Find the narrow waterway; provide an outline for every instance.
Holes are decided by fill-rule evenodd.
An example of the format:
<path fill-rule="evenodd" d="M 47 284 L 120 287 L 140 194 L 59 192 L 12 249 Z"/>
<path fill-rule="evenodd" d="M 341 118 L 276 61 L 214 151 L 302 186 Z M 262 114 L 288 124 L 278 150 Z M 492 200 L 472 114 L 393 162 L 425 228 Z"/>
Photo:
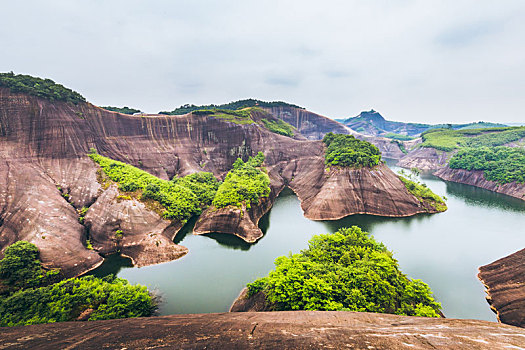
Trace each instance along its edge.
<path fill-rule="evenodd" d="M 197 236 L 191 234 L 193 222 L 189 222 L 176 238 L 176 243 L 189 247 L 189 253 L 181 259 L 167 263 L 141 268 L 131 267 L 127 259 L 113 257 L 93 273 L 100 275 L 115 273 L 133 283 L 139 283 L 159 292 L 162 297 L 161 314 L 222 312 L 226 311 L 246 283 L 265 275 L 272 269 L 275 258 L 290 252 L 296 253 L 305 248 L 309 239 L 316 234 L 333 232 L 342 227 L 356 225 L 373 234 L 376 239 L 385 243 L 399 263 L 403 272 L 412 278 L 418 278 L 429 284 L 447 317 L 481 319 L 495 321 L 495 316 L 485 300 L 484 288 L 477 278 L 477 268 L 525 247 L 525 202 L 517 199 L 470 186 L 445 182 L 428 174 L 421 179 L 436 193 L 447 197 L 448 212 L 431 215 L 423 214 L 408 218 L 389 218 L 366 215 L 354 215 L 338 221 L 324 222 L 311 221 L 303 217 L 299 201 L 292 191 L 286 190 L 278 197 L 273 208 L 261 221 L 260 225 L 265 235 L 256 244 L 250 245 L 233 236 L 217 234 Z M 390 166 L 395 172 L 400 168 Z"/>

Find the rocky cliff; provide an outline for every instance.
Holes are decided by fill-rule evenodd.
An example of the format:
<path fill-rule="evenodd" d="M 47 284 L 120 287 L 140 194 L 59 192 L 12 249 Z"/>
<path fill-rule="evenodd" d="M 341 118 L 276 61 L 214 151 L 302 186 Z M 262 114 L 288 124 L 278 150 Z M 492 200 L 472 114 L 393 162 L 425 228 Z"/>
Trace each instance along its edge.
<path fill-rule="evenodd" d="M 491 309 L 498 315 L 498 320 L 504 323 L 525 328 L 525 249 L 522 250 L 484 266 L 480 267 L 478 276 L 487 289 L 487 300 L 491 306 Z"/>
<path fill-rule="evenodd" d="M 66 276 L 78 275 L 98 266 L 102 261 L 100 254 L 120 253 L 131 257 L 138 266 L 166 261 L 182 256 L 188 250 L 173 243 L 172 238 L 183 224 L 179 222 L 168 222 L 138 201 L 121 197 L 115 187 L 101 184 L 99 168 L 85 155 L 93 147 L 102 155 L 131 164 L 164 179 L 200 171 L 209 171 L 220 177 L 226 173 L 238 157 L 246 158 L 262 150 L 266 157 L 265 163 L 271 178 L 272 196 L 241 218 L 240 211 L 206 212 L 197 226 L 197 232 L 217 231 L 238 234 L 246 227 L 247 241 L 253 241 L 261 234 L 256 222 L 271 206 L 275 197 L 284 186 L 289 185 L 299 196 L 307 217 L 314 219 L 333 219 L 356 213 L 366 213 L 388 216 L 409 216 L 423 211 L 416 201 L 386 167 L 366 170 L 324 172 L 324 143 L 317 141 L 295 139 L 270 132 L 256 121 L 262 118 L 272 119 L 272 115 L 260 110 L 251 115 L 255 122 L 242 125 L 228 120 L 195 114 L 176 116 L 147 115 L 133 116 L 108 111 L 83 102 L 76 105 L 63 102 L 54 102 L 0 88 L 0 231 L 0 251 L 17 240 L 27 240 L 39 246 L 43 264 L 61 268 Z M 83 207 L 89 208 L 83 220 L 80 213 Z M 88 238 L 94 250 L 87 249 Z"/>
<path fill-rule="evenodd" d="M 433 174 L 444 180 L 471 185 L 507 195 L 520 199 L 525 200 L 525 184 L 515 183 L 517 182 L 502 184 L 492 181 L 487 180 L 484 176 L 482 171 L 478 171 L 472 170 L 472 171 L 461 169 L 452 169 L 447 166 L 437 171 Z"/>
<path fill-rule="evenodd" d="M 0 336 L 0 349 L 165 349 L 169 348 L 186 349 L 397 349 L 488 349 L 520 349 L 525 347 L 525 329 L 486 321 L 411 317 L 383 314 L 347 312 L 294 311 L 289 312 L 233 313 L 180 315 L 100 321 L 56 323 L 2 329 Z"/>
<path fill-rule="evenodd" d="M 280 107 L 265 108 L 268 112 L 281 119 L 293 126 L 304 136 L 310 140 L 320 140 L 329 132 L 354 135 L 355 137 L 372 143 L 377 146 L 385 158 L 400 159 L 405 155 L 399 146 L 397 142 L 387 138 L 371 136 L 360 133 L 334 120 L 309 111 L 305 109 L 293 107 L 282 106 Z"/>
<path fill-rule="evenodd" d="M 431 148 L 417 148 L 409 152 L 408 154 L 401 157 L 397 164 L 398 166 L 409 169 L 413 168 L 417 168 L 423 171 L 434 171 L 443 168 L 448 162 L 451 156 L 448 153 Z"/>

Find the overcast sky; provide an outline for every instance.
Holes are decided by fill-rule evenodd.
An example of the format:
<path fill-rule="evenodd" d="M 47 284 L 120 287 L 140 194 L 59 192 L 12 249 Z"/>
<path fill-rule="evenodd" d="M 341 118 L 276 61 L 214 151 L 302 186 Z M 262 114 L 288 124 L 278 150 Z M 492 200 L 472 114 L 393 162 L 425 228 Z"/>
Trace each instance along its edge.
<path fill-rule="evenodd" d="M 79 92 L 94 104 L 135 107 L 151 113 L 172 109 L 186 103 L 201 104 L 217 104 L 250 97 L 266 100 L 284 100 L 333 118 L 355 116 L 362 110 L 375 109 L 391 120 L 426 122 L 459 122 L 476 121 L 525 122 L 525 0 L 381 1 L 366 0 L 358 1 L 233 1 L 77 0 L 49 1 L 1 0 L 0 19 L 0 71 L 10 71 L 50 78 Z"/>

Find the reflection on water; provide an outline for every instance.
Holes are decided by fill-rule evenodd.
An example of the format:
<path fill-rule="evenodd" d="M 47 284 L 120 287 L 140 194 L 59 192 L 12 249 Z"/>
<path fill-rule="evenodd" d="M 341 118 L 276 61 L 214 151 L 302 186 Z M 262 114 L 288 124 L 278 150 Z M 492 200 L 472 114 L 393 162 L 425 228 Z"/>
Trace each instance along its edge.
<path fill-rule="evenodd" d="M 195 220 L 189 222 L 175 238 L 175 242 L 189 248 L 189 254 L 178 260 L 153 266 L 138 268 L 130 267 L 130 260 L 111 256 L 94 274 L 101 275 L 115 273 L 133 283 L 140 283 L 161 292 L 164 301 L 160 310 L 162 314 L 213 312 L 225 312 L 246 283 L 265 275 L 274 267 L 273 263 L 276 257 L 306 248 L 308 240 L 315 234 L 333 232 L 342 227 L 356 225 L 373 234 L 376 239 L 383 242 L 392 250 L 402 269 L 409 277 L 421 279 L 430 285 L 437 299 L 442 303 L 446 317 L 471 318 L 496 320 L 485 300 L 484 288 L 477 278 L 477 268 L 525 247 L 525 202 L 471 186 L 444 182 L 430 175 L 423 175 L 422 180 L 437 194 L 447 196 L 448 211 L 435 215 L 422 214 L 406 218 L 392 218 L 364 215 L 355 215 L 337 221 L 323 222 L 310 221 L 303 216 L 298 199 L 291 190 L 283 191 L 270 212 L 261 219 L 260 224 L 265 234 L 256 244 L 250 245 L 234 236 L 217 234 L 193 235 L 192 230 Z M 400 169 L 390 164 L 394 171 Z"/>

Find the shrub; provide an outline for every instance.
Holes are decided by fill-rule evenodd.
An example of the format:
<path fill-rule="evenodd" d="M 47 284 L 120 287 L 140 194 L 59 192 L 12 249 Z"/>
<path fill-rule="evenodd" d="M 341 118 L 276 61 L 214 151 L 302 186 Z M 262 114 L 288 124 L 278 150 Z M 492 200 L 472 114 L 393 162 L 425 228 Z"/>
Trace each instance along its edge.
<path fill-rule="evenodd" d="M 91 276 L 69 279 L 53 284 L 49 284 L 57 281 L 58 270 L 45 271 L 38 257 L 40 253 L 35 245 L 28 242 L 19 241 L 9 246 L 5 251 L 5 256 L 0 262 L 0 283 L 11 287 L 8 291 L 8 295 L 0 298 L 0 326 L 14 326 L 76 320 L 82 313 L 90 320 L 131 317 L 150 316 L 157 309 L 157 304 L 145 287 L 138 285 L 129 285 L 126 280 L 115 278 L 111 275 L 103 278 L 98 278 Z M 89 239 L 87 245 L 88 249 L 92 249 Z"/>
<path fill-rule="evenodd" d="M 233 169 L 228 173 L 224 181 L 219 187 L 213 201 L 213 205 L 218 208 L 230 206 L 242 207 L 243 203 L 248 209 L 253 204 L 258 204 L 261 197 L 267 197 L 270 193 L 270 181 L 265 168 L 261 167 L 264 160 L 264 154 L 260 152 L 254 157 L 250 157 L 246 164 L 239 157 L 233 165 Z"/>
<path fill-rule="evenodd" d="M 378 165 L 381 160 L 381 155 L 379 149 L 372 144 L 366 141 L 362 141 L 357 139 L 351 135 L 335 134 L 330 132 L 326 134 L 322 141 L 327 145 L 325 156 L 325 163 L 329 166 L 352 167 L 372 167 Z"/>
<path fill-rule="evenodd" d="M 106 175 L 113 181 L 119 184 L 119 190 L 127 192 L 134 192 L 139 193 L 141 200 L 152 200 L 157 202 L 162 206 L 163 210 L 161 214 L 164 218 L 171 219 L 175 219 L 185 222 L 192 216 L 200 214 L 203 209 L 210 205 L 219 185 L 219 183 L 211 173 L 199 173 L 193 174 L 180 178 L 175 178 L 171 181 L 163 180 L 156 177 L 142 170 L 125 163 L 119 162 L 100 155 L 95 152 L 91 151 L 88 156 L 98 164 L 99 164 Z"/>
<path fill-rule="evenodd" d="M 77 104 L 80 102 L 85 102 L 85 98 L 80 94 L 57 83 L 49 79 L 43 79 L 26 75 L 22 75 L 20 74 L 16 75 L 12 72 L 7 73 L 0 73 L 0 86 L 9 88 L 11 92 L 17 93 L 18 92 L 25 93 L 50 100 L 51 101 L 62 101 Z"/>
<path fill-rule="evenodd" d="M 484 172 L 484 177 L 488 180 L 503 184 L 512 182 L 525 183 L 525 150 L 518 148 L 514 148 L 501 146 L 490 148 L 486 147 L 476 148 L 468 148 L 459 150 L 449 161 L 449 167 L 453 169 L 480 170 Z"/>
<path fill-rule="evenodd" d="M 434 193 L 424 184 L 414 181 L 408 179 L 404 176 L 404 172 L 402 171 L 398 178 L 403 182 L 409 193 L 415 196 L 420 202 L 425 203 L 433 208 L 438 212 L 442 212 L 447 210 L 447 207 L 445 203 L 443 198 Z M 417 169 L 414 170 L 418 171 Z"/>
<path fill-rule="evenodd" d="M 8 247 L 4 252 L 4 257 L 0 262 L 0 279 L 3 284 L 15 289 L 23 288 L 34 287 L 49 283 L 56 279 L 58 274 L 58 270 L 45 271 L 42 267 L 39 258 L 39 253 L 38 249 L 34 244 L 24 241 L 18 241 Z"/>
<path fill-rule="evenodd" d="M 248 284 L 248 294 L 252 295 L 260 291 L 264 291 L 268 304 L 275 310 L 343 310 L 387 313 L 414 316 L 439 317 L 441 305 L 433 299 L 429 286 L 419 280 L 410 280 L 400 270 L 397 262 L 383 244 L 376 241 L 360 228 L 354 226 L 350 228 L 343 228 L 333 234 L 316 235 L 310 240 L 308 248 L 299 254 L 278 257 L 275 262 L 275 269 L 268 276 Z"/>

